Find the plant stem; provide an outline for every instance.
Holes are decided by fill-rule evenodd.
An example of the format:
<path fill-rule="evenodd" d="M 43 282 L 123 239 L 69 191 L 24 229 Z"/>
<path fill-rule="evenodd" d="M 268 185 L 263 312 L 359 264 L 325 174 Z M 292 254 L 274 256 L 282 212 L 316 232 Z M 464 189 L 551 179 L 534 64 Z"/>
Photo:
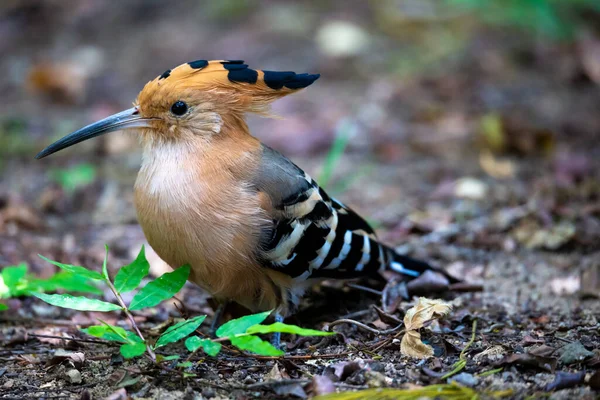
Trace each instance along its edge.
<path fill-rule="evenodd" d="M 453 366 L 453 370 L 452 370 L 441 377 L 441 379 L 446 379 L 456 374 L 462 370 L 466 367 L 467 361 L 465 355 L 466 350 L 472 345 L 475 340 L 477 323 L 477 320 L 474 320 L 472 327 L 472 335 L 470 341 L 466 345 L 461 352 L 459 356 L 459 360 Z"/>
<path fill-rule="evenodd" d="M 106 278 L 106 282 L 111 290 L 118 301 L 124 312 L 127 316 L 132 327 L 136 332 L 137 335 L 143 340 L 146 345 L 147 352 L 154 363 L 156 363 L 156 356 L 149 344 L 147 344 L 145 339 L 135 321 L 133 316 L 125 304 L 121 296 L 118 292 L 113 284 L 107 276 Z"/>

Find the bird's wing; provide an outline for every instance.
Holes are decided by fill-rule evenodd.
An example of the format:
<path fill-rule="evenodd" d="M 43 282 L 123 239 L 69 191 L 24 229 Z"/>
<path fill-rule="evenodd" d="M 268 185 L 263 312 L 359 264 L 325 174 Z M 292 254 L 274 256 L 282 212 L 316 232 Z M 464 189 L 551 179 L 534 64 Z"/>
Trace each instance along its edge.
<path fill-rule="evenodd" d="M 340 202 L 332 198 L 306 173 L 282 155 L 264 145 L 261 166 L 253 183 L 259 192 L 268 197 L 270 205 L 268 211 L 273 221 L 271 229 L 263 231 L 262 246 L 260 258 L 264 266 L 284 273 L 296 279 L 323 278 L 336 278 L 345 279 L 369 274 L 375 272 L 387 264 L 390 256 L 388 249 L 377 241 L 374 231 L 365 220 Z"/>

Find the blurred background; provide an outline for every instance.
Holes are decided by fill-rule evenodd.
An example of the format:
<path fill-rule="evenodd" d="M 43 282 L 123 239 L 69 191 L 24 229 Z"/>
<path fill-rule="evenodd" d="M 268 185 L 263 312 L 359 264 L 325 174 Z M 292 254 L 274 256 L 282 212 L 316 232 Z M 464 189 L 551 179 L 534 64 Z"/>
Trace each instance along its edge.
<path fill-rule="evenodd" d="M 91 266 L 103 259 L 103 244 L 109 243 L 115 266 L 132 259 L 145 239 L 136 221 L 131 194 L 141 155 L 135 137 L 120 132 L 86 142 L 38 162 L 32 157 L 46 145 L 79 127 L 129 107 L 144 84 L 168 69 L 194 59 L 243 59 L 253 68 L 318 73 L 322 77 L 307 90 L 277 102 L 273 111 L 284 119 L 248 118 L 254 135 L 285 154 L 319 180 L 333 194 L 368 217 L 385 241 L 465 275 L 468 270 L 485 278 L 488 261 L 516 253 L 524 266 L 542 262 L 551 266 L 550 278 L 600 260 L 600 3 L 596 0 L 475 0 L 283 1 L 227 0 L 213 1 L 5 0 L 0 3 L 0 227 L 0 267 L 26 261 L 32 271 L 46 277 L 54 272 L 36 256 L 38 252 L 59 261 Z M 581 284 L 577 273 L 571 286 L 556 289 L 569 291 Z"/>

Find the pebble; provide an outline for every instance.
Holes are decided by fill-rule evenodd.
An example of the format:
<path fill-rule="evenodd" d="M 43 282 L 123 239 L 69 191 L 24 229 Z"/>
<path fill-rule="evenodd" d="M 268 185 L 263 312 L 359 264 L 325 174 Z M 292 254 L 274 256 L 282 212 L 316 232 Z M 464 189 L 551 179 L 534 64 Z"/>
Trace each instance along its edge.
<path fill-rule="evenodd" d="M 81 374 L 78 370 L 74 369 L 69 369 L 66 373 L 67 380 L 71 383 L 76 384 L 82 383 L 82 379 Z"/>
<path fill-rule="evenodd" d="M 471 374 L 462 372 L 450 378 L 449 377 L 449 382 L 453 381 L 462 385 L 469 387 L 473 387 L 479 383 L 478 378 Z"/>

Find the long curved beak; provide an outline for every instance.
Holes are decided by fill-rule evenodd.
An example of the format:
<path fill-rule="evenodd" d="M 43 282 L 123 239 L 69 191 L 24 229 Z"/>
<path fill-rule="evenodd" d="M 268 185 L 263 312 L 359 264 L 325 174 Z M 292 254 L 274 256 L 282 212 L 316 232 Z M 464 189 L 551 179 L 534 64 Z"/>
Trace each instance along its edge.
<path fill-rule="evenodd" d="M 53 143 L 44 149 L 35 156 L 36 159 L 40 159 L 54 153 L 78 143 L 110 132 L 133 128 L 145 128 L 150 127 L 150 123 L 151 119 L 140 117 L 138 107 L 134 107 L 118 113 L 96 122 L 76 131 L 64 137 Z"/>

